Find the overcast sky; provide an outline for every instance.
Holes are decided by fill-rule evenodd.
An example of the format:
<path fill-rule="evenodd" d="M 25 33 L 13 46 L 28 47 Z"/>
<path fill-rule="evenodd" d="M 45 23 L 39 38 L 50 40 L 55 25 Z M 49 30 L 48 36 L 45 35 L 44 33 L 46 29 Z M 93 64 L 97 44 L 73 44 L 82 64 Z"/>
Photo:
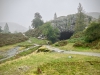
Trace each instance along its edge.
<path fill-rule="evenodd" d="M 77 8 L 80 2 L 82 4 L 83 8 L 85 11 L 86 12 L 100 12 L 100 0 L 0 0 L 0 22 L 12 22 L 17 23 L 24 26 L 28 28 L 31 23 L 32 19 L 34 19 L 34 13 L 39 12 L 42 17 L 43 20 L 46 21 L 52 20 L 54 16 L 55 11 L 56 12 L 58 17 L 61 16 L 65 16 L 69 14 L 73 14 L 77 12 Z"/>

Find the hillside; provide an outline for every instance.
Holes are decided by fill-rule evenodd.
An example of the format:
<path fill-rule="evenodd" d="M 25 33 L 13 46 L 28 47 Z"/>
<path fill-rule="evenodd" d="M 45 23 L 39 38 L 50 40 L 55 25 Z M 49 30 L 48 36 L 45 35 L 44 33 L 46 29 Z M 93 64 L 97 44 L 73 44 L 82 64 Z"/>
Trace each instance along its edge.
<path fill-rule="evenodd" d="M 14 33 L 15 31 L 20 32 L 24 32 L 28 30 L 28 29 L 23 26 L 16 23 L 8 22 L 7 23 L 9 27 L 10 32 Z M 7 22 L 1 22 L 0 25 L 2 28 L 3 30 L 4 28 L 4 27 L 6 23 Z"/>
<path fill-rule="evenodd" d="M 88 12 L 90 13 L 86 13 L 86 14 L 95 18 L 98 19 L 99 15 L 100 17 L 100 12 Z"/>

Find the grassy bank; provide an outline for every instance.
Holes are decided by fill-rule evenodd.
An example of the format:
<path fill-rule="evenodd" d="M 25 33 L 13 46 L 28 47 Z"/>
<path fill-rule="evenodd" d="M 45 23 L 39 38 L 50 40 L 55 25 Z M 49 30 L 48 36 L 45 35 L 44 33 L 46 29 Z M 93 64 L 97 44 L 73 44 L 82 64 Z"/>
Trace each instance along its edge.
<path fill-rule="evenodd" d="M 35 47 L 26 51 L 24 51 L 8 59 L 1 61 L 0 64 L 5 62 L 8 61 L 9 61 L 19 58 L 23 56 L 25 56 L 34 52 L 40 47 L 38 46 L 36 47 Z M 4 56 L 0 56 L 0 59 L 4 58 L 2 57 Z"/>
<path fill-rule="evenodd" d="M 93 49 L 86 47 L 73 47 L 74 43 L 67 43 L 67 45 L 63 46 L 56 46 L 54 43 L 53 46 L 63 50 L 69 51 L 68 50 L 74 51 L 87 52 L 95 52 L 100 53 L 100 49 Z"/>
<path fill-rule="evenodd" d="M 0 51 L 6 51 L 13 48 L 17 46 L 20 46 L 20 50 L 22 50 L 30 46 L 33 46 L 33 44 L 37 44 L 42 45 L 47 44 L 47 40 L 43 40 L 31 37 L 30 40 L 32 42 L 28 42 L 30 41 L 28 40 L 24 42 L 19 43 L 11 45 L 7 45 L 7 46 L 0 47 Z"/>
<path fill-rule="evenodd" d="M 98 57 L 94 57 L 79 55 L 62 54 L 58 53 L 32 53 L 32 54 L 19 58 L 15 60 L 10 61 L 0 64 L 0 75 L 100 75 L 100 58 Z M 69 58 L 69 56 L 72 56 L 72 58 Z"/>

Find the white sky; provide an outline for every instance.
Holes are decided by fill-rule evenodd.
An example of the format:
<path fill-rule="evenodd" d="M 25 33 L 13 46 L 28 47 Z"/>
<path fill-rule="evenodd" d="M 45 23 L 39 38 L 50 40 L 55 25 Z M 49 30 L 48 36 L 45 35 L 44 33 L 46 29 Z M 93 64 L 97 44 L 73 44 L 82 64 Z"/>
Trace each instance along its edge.
<path fill-rule="evenodd" d="M 34 13 L 39 12 L 42 17 L 43 20 L 46 21 L 52 20 L 54 16 L 55 11 L 56 12 L 58 17 L 61 16 L 65 16 L 69 14 L 73 14 L 77 12 L 77 9 L 79 2 L 82 4 L 83 8 L 85 11 L 86 12 L 100 12 L 100 0 L 0 0 L 0 22 L 12 22 L 17 23 L 24 26 L 28 28 L 31 23 L 32 19 L 34 19 Z"/>

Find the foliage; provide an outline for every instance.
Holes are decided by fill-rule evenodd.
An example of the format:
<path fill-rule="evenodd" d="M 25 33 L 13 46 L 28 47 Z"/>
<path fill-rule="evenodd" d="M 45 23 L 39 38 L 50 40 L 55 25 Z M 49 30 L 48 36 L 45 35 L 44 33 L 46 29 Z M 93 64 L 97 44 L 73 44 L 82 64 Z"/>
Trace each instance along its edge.
<path fill-rule="evenodd" d="M 67 40 L 67 41 L 71 43 L 80 42 L 85 42 L 85 39 L 84 32 L 81 31 L 81 32 L 74 33 L 72 37 L 71 35 L 71 38 Z"/>
<path fill-rule="evenodd" d="M 33 30 L 28 31 L 24 34 L 28 35 L 31 34 L 31 36 L 36 37 L 43 36 L 41 37 L 45 38 L 53 43 L 57 41 L 59 39 L 57 39 L 59 35 L 59 32 L 57 28 L 54 28 L 52 27 L 50 22 L 47 22 L 45 23 L 41 26 L 38 27 Z"/>
<path fill-rule="evenodd" d="M 40 27 L 40 31 L 41 30 L 43 35 L 47 37 L 46 38 L 52 42 L 53 43 L 57 41 L 58 36 L 59 32 L 57 28 L 54 28 L 52 27 L 50 22 L 48 22 L 46 23 Z"/>
<path fill-rule="evenodd" d="M 60 41 L 54 44 L 56 46 L 60 46 L 58 47 L 63 46 L 67 45 L 67 41 L 65 40 L 61 40 L 63 41 Z"/>
<path fill-rule="evenodd" d="M 25 35 L 29 37 L 33 37 L 34 35 L 34 31 L 36 30 L 33 29 L 31 29 L 27 31 L 26 30 Z"/>
<path fill-rule="evenodd" d="M 0 25 L 0 34 L 2 31 L 2 27 Z"/>
<path fill-rule="evenodd" d="M 43 36 L 40 38 L 45 38 L 46 39 L 53 43 L 57 41 L 59 39 L 57 39 L 59 36 L 59 32 L 57 28 L 54 28 L 52 27 L 50 22 L 47 22 L 45 23 L 41 26 L 38 27 L 33 30 L 34 29 L 28 30 L 25 34 L 28 36 L 36 37 Z"/>
<path fill-rule="evenodd" d="M 9 32 L 9 27 L 7 23 L 6 24 L 4 27 L 3 33 L 9 33 L 10 31 Z"/>
<path fill-rule="evenodd" d="M 77 47 L 81 47 L 85 45 L 81 42 L 77 42 L 72 46 Z"/>
<path fill-rule="evenodd" d="M 54 16 L 54 20 L 57 19 L 57 14 L 55 12 Z"/>
<path fill-rule="evenodd" d="M 74 43 L 74 45 L 72 46 L 76 47 L 80 47 L 87 48 L 85 47 L 92 49 L 100 49 L 100 40 L 96 40 L 94 41 L 90 42 L 92 43 L 82 42 L 78 42 Z"/>
<path fill-rule="evenodd" d="M 28 39 L 29 38 L 25 37 L 22 33 L 13 34 L 7 33 L 3 34 L 5 33 L 0 33 L 0 48 L 2 46 L 9 45 L 17 43 L 22 42 Z"/>
<path fill-rule="evenodd" d="M 85 28 L 86 27 L 84 19 L 85 19 L 85 14 L 84 16 L 82 5 L 79 3 L 78 11 L 76 19 L 75 30 L 75 32 L 83 31 Z"/>
<path fill-rule="evenodd" d="M 100 16 L 99 14 L 98 23 L 100 23 Z"/>
<path fill-rule="evenodd" d="M 43 25 L 43 21 L 40 19 L 42 18 L 40 14 L 39 13 L 35 13 L 35 16 L 33 17 L 35 17 L 32 21 L 32 27 L 35 28 L 39 27 L 39 26 Z"/>
<path fill-rule="evenodd" d="M 90 42 L 100 39 L 100 23 L 96 23 L 95 22 L 91 23 L 87 29 L 85 31 L 85 36 L 86 36 L 85 40 L 86 42 Z"/>

